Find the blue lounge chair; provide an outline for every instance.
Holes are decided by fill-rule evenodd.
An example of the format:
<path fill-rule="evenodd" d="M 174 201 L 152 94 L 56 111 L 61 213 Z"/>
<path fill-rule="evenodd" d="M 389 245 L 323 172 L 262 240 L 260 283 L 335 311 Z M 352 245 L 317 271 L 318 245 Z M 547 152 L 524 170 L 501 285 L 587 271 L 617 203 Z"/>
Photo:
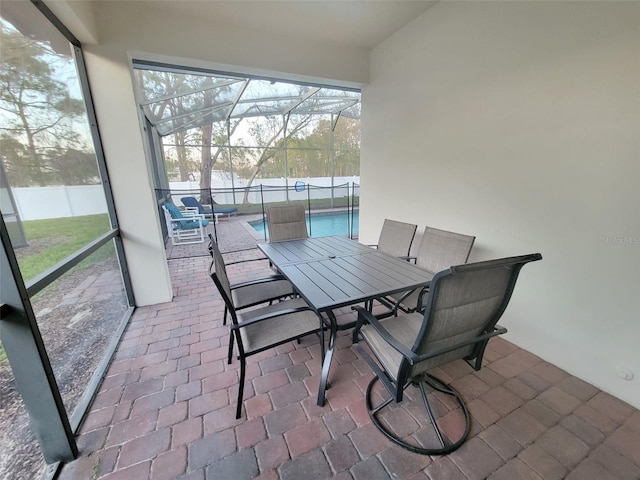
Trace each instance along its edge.
<path fill-rule="evenodd" d="M 221 215 L 227 215 L 229 218 L 231 214 L 238 212 L 236 207 L 221 207 L 212 199 L 213 206 L 213 210 L 204 206 L 194 197 L 188 196 L 190 197 L 182 197 L 181 200 L 184 206 L 188 208 L 197 208 L 199 214 L 212 217 L 217 219 Z"/>
<path fill-rule="evenodd" d="M 195 210 L 181 211 L 174 205 L 170 203 L 166 203 L 163 207 L 168 233 L 170 235 L 173 245 L 200 243 L 204 242 L 206 228 L 209 222 L 204 216 L 195 212 Z"/>

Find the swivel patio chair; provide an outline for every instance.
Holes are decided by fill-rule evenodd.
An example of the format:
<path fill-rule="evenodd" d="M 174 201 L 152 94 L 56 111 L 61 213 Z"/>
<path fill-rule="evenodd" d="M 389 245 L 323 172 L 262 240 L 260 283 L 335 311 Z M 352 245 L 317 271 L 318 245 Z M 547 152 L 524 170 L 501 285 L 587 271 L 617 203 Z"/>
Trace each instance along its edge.
<path fill-rule="evenodd" d="M 418 266 L 434 275 L 438 272 L 448 268 L 453 265 L 466 264 L 476 237 L 438 229 L 426 226 L 421 241 L 415 257 L 409 257 Z M 429 287 L 421 289 L 395 294 L 379 301 L 391 309 L 390 315 L 397 315 L 398 310 L 409 313 L 422 309 L 422 301 Z"/>
<path fill-rule="evenodd" d="M 277 301 L 293 296 L 295 293 L 292 284 L 281 275 L 275 274 L 269 276 L 241 282 L 229 284 L 230 297 L 236 311 L 262 304 L 268 303 L 270 305 Z M 226 273 L 226 266 L 257 261 L 263 261 L 267 258 L 260 258 L 236 261 L 234 262 L 224 262 L 222 255 L 212 235 L 209 234 L 210 242 L 208 248 L 213 260 L 217 256 L 222 259 L 220 265 Z M 227 362 L 231 364 L 233 353 L 233 329 L 230 333 Z M 226 325 L 229 309 L 225 302 L 223 321 L 223 325 Z"/>
<path fill-rule="evenodd" d="M 227 275 L 223 259 L 217 247 L 213 244 L 213 260 L 210 267 L 209 273 L 220 293 L 231 316 L 232 322 L 231 331 L 237 343 L 240 363 L 240 374 L 236 413 L 236 419 L 240 418 L 246 371 L 246 358 L 252 355 L 268 349 L 303 337 L 320 331 L 320 322 L 318 317 L 301 298 L 288 300 L 264 307 L 243 312 L 238 312 L 234 304 L 232 290 Z"/>
<path fill-rule="evenodd" d="M 308 238 L 305 211 L 304 205 L 295 205 L 270 206 L 267 211 L 267 224 L 270 242 L 276 242 L 295 239 Z"/>
<path fill-rule="evenodd" d="M 521 267 L 529 262 L 541 260 L 540 253 L 456 266 L 437 273 L 431 283 L 424 314 L 414 313 L 380 320 L 361 307 L 354 307 L 358 312 L 358 321 L 353 333 L 354 345 L 363 339 L 370 348 L 371 356 L 359 344 L 355 348 L 374 370 L 375 376 L 367 388 L 366 405 L 373 424 L 392 442 L 415 453 L 433 455 L 446 454 L 459 448 L 467 438 L 470 430 L 470 415 L 463 399 L 457 391 L 428 372 L 434 368 L 457 359 L 464 359 L 476 370 L 481 369 L 484 350 L 491 337 L 506 333 L 506 329 L 496 324 L 508 305 Z M 393 402 L 403 402 L 403 394 L 410 385 L 419 388 L 430 424 L 422 431 L 411 432 L 411 437 L 397 435 L 385 422 L 384 408 Z M 450 397 L 450 402 L 442 401 L 441 405 L 455 405 L 446 417 L 458 415 L 464 420 L 464 429 L 445 427 L 460 424 L 456 419 L 448 418 L 448 422 L 437 422 L 431 404 L 434 397 Z M 384 385 L 389 396 L 376 406 L 372 406 L 373 399 L 379 397 L 371 392 L 378 380 Z M 416 418 L 416 409 L 412 409 L 412 415 Z"/>
<path fill-rule="evenodd" d="M 223 207 L 219 206 L 216 202 L 212 200 L 213 205 L 208 208 L 200 203 L 196 198 L 191 196 L 183 197 L 182 196 L 181 201 L 185 207 L 192 208 L 196 208 L 200 214 L 211 217 L 212 219 L 217 220 L 218 217 L 222 215 L 227 215 L 229 219 L 232 213 L 236 213 L 238 208 L 234 207 Z"/>
<path fill-rule="evenodd" d="M 417 225 L 397 221 L 388 219 L 385 219 L 381 231 L 377 245 L 372 245 L 381 251 L 397 257 L 408 257 L 410 253 L 411 245 L 417 229 Z"/>
<path fill-rule="evenodd" d="M 206 228 L 209 222 L 201 215 L 192 210 L 180 211 L 176 206 L 171 203 L 167 203 L 161 207 L 164 213 L 167 230 L 173 245 L 183 245 L 204 242 Z"/>

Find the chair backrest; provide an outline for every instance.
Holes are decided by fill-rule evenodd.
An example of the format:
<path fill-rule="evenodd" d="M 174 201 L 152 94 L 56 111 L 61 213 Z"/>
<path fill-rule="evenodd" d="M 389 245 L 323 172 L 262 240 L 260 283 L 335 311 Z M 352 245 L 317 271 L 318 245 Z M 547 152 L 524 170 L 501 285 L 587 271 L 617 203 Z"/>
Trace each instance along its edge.
<path fill-rule="evenodd" d="M 267 223 L 270 242 L 276 242 L 295 239 L 306 238 L 308 237 L 306 222 L 305 209 L 303 205 L 286 205 L 282 206 L 273 206 L 267 209 Z"/>
<path fill-rule="evenodd" d="M 416 265 L 434 274 L 452 266 L 466 263 L 475 240 L 475 236 L 471 236 L 429 227 L 427 226 L 422 237 L 418 251 L 416 254 Z"/>
<path fill-rule="evenodd" d="M 492 331 L 509 303 L 520 270 L 525 263 L 542 259 L 540 253 L 455 266 L 436 274 L 431 282 L 423 321 L 412 350 L 420 356 L 435 353 L 465 342 L 473 342 L 475 338 Z M 482 354 L 486 341 L 471 343 L 464 347 L 426 359 L 410 367 L 406 365 L 408 377 L 413 377 L 433 368 L 456 359 L 473 359 Z"/>
<path fill-rule="evenodd" d="M 183 197 L 182 196 L 181 201 L 185 207 L 197 208 L 200 214 L 204 214 L 205 210 L 203 206 L 196 198 L 192 197 Z"/>
<path fill-rule="evenodd" d="M 171 218 L 176 219 L 183 219 L 184 217 L 181 212 L 174 204 L 170 203 L 165 203 L 163 206 L 168 213 L 169 213 Z"/>
<path fill-rule="evenodd" d="M 233 303 L 230 284 L 227 273 L 223 257 L 216 243 L 210 235 L 210 240 L 209 249 L 213 258 L 209 268 L 209 274 L 220 293 L 225 304 L 228 309 L 234 324 L 238 323 L 234 304 Z"/>
<path fill-rule="evenodd" d="M 382 251 L 391 255 L 398 257 L 408 256 L 410 252 L 412 242 L 417 229 L 417 225 L 386 219 L 385 218 L 378 242 L 378 250 Z"/>
<path fill-rule="evenodd" d="M 185 222 L 172 222 L 171 219 L 180 219 L 184 218 L 182 214 L 178 208 L 174 205 L 170 203 L 165 203 L 162 207 L 164 213 L 166 225 L 168 231 L 170 235 L 173 235 L 175 230 L 181 229 L 188 220 L 185 220 Z"/>
<path fill-rule="evenodd" d="M 164 216 L 166 225 L 169 235 L 173 235 L 174 226 L 171 221 L 171 215 L 165 205 L 164 206 L 163 204 L 162 209 Z"/>

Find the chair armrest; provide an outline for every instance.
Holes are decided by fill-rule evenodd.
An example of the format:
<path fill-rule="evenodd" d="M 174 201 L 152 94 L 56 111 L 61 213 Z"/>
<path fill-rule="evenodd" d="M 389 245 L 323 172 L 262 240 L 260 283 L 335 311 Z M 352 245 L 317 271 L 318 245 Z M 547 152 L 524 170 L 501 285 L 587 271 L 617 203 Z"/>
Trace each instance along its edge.
<path fill-rule="evenodd" d="M 183 218 L 178 218 L 176 219 L 172 218 L 169 220 L 173 223 L 178 222 L 184 222 L 197 221 L 199 225 L 199 228 L 203 228 L 202 219 L 203 221 L 203 216 L 199 215 L 194 215 L 192 216 L 188 215 L 184 215 Z M 179 226 L 183 225 L 180 223 L 178 223 L 178 227 Z"/>
<path fill-rule="evenodd" d="M 416 310 L 414 311 L 418 312 L 423 313 L 424 309 L 423 305 L 423 301 L 425 294 L 428 294 L 429 290 L 430 284 L 423 287 L 422 288 L 419 294 L 416 306 Z"/>
<path fill-rule="evenodd" d="M 225 265 L 227 266 L 231 265 L 244 263 L 256 261 L 269 260 L 268 257 L 263 256 L 261 257 L 247 259 L 237 260 L 229 262 L 225 261 Z M 249 250 L 254 250 L 258 251 L 258 249 L 256 248 L 248 249 Z M 230 253 L 232 252 L 226 252 L 228 253 L 223 253 L 223 255 L 227 255 L 225 254 Z"/>
<path fill-rule="evenodd" d="M 507 329 L 496 324 L 491 331 L 463 342 L 435 351 L 416 356 L 416 363 L 430 358 L 439 356 L 444 354 L 470 345 L 479 343 L 488 340 L 492 337 L 506 333 Z"/>
<path fill-rule="evenodd" d="M 253 324 L 273 318 L 276 318 L 280 316 L 288 315 L 305 311 L 312 311 L 311 307 L 299 307 L 295 308 L 292 308 L 270 313 L 253 318 L 231 326 L 231 330 L 238 330 L 247 326 Z"/>
<path fill-rule="evenodd" d="M 255 279 L 237 283 L 230 286 L 231 290 L 258 284 L 267 283 L 275 281 L 286 280 L 284 276 L 280 274 L 276 274 L 271 276 L 258 279 Z M 292 289 L 293 292 L 293 286 Z"/>
<path fill-rule="evenodd" d="M 204 215 L 199 213 L 198 209 L 194 207 L 186 207 L 186 209 L 185 210 L 181 212 L 183 216 L 184 217 L 189 219 L 189 220 L 193 219 L 195 220 L 197 218 L 204 219 Z"/>
<path fill-rule="evenodd" d="M 400 298 L 396 300 L 396 304 L 398 305 L 405 301 L 416 289 L 412 289 L 414 290 L 409 290 L 404 293 Z M 424 288 L 429 288 L 427 287 L 421 287 Z"/>
<path fill-rule="evenodd" d="M 415 353 L 402 344 L 383 327 L 375 316 L 362 307 L 358 306 L 354 306 L 352 309 L 358 311 L 358 320 L 353 333 L 353 343 L 358 343 L 357 335 L 359 335 L 361 327 L 364 325 L 365 321 L 368 322 L 387 343 L 407 359 L 410 365 L 413 365 L 415 361 L 419 358 Z"/>
<path fill-rule="evenodd" d="M 261 258 L 249 259 L 239 260 L 231 262 L 225 262 L 226 267 L 227 266 L 231 265 L 244 263 L 256 261 L 269 260 L 267 257 L 259 257 Z"/>

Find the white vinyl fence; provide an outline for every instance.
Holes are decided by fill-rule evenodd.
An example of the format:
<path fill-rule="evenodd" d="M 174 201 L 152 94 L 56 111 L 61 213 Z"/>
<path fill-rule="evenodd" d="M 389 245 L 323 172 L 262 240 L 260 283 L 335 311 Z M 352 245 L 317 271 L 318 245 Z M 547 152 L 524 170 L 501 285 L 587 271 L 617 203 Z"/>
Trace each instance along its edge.
<path fill-rule="evenodd" d="M 22 221 L 71 217 L 107 213 L 107 208 L 102 185 L 84 185 L 79 186 L 30 187 L 26 188 L 11 188 L 19 217 Z M 261 200 L 259 188 L 261 183 L 264 187 L 265 202 L 281 201 L 285 200 L 288 194 L 290 200 L 307 198 L 307 191 L 296 192 L 292 189 L 298 180 L 306 185 L 327 187 L 331 186 L 331 177 L 314 177 L 313 178 L 261 179 L 259 183 L 252 185 L 252 191 L 249 196 L 249 202 L 258 204 Z M 215 201 L 222 204 L 242 203 L 244 195 L 244 191 L 235 191 L 235 203 L 233 193 L 220 193 L 215 195 Z M 199 191 L 199 182 L 170 182 L 170 189 L 178 191 Z M 360 177 L 335 177 L 333 184 L 337 186 L 346 184 L 359 183 Z M 321 191 L 312 191 L 312 198 L 328 198 L 331 194 L 331 190 Z M 231 189 L 231 181 L 212 184 L 213 189 Z M 236 190 L 246 186 L 246 180 L 238 179 L 235 183 Z M 274 191 L 269 191 L 269 187 L 283 187 L 288 184 L 290 190 L 287 192 L 282 190 Z"/>
<path fill-rule="evenodd" d="M 84 185 L 79 186 L 32 187 L 24 188 L 12 188 L 18 213 L 22 221 L 92 215 L 93 214 L 108 213 L 102 185 Z"/>

